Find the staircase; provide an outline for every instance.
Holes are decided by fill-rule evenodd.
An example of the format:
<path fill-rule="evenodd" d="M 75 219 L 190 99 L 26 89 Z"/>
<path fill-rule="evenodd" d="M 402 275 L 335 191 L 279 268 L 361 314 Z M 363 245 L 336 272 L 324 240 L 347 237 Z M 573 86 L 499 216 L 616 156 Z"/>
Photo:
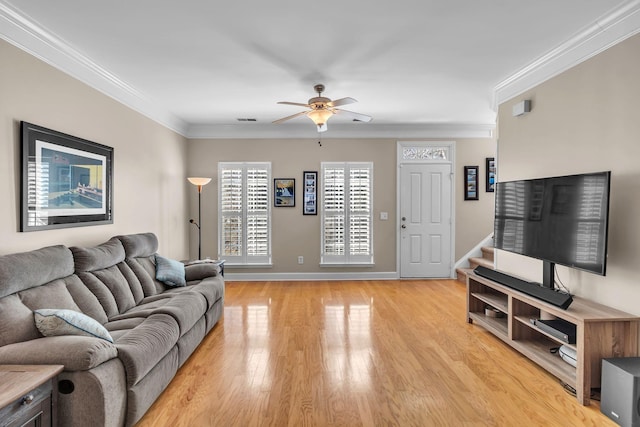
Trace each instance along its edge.
<path fill-rule="evenodd" d="M 481 249 L 482 257 L 472 257 L 468 260 L 470 265 L 469 268 L 457 268 L 456 270 L 457 280 L 461 282 L 466 284 L 467 272 L 472 271 L 476 267 L 480 265 L 492 269 L 494 268 L 494 247 L 483 246 Z"/>

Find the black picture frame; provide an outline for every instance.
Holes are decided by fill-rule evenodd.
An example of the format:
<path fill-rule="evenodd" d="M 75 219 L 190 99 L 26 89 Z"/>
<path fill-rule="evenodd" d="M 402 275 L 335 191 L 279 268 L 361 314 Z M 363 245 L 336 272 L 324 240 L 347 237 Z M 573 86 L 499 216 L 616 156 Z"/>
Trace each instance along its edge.
<path fill-rule="evenodd" d="M 317 171 L 303 171 L 303 215 L 317 215 Z"/>
<path fill-rule="evenodd" d="M 478 166 L 464 166 L 464 200 L 479 200 L 478 187 Z"/>
<path fill-rule="evenodd" d="M 21 188 L 21 211 L 20 232 L 108 224 L 113 223 L 113 168 L 114 148 L 22 121 L 21 126 L 22 159 Z"/>
<path fill-rule="evenodd" d="M 495 192 L 496 173 L 497 171 L 495 157 L 487 157 L 486 160 L 486 192 Z"/>
<path fill-rule="evenodd" d="M 274 178 L 274 207 L 295 207 L 295 178 Z"/>

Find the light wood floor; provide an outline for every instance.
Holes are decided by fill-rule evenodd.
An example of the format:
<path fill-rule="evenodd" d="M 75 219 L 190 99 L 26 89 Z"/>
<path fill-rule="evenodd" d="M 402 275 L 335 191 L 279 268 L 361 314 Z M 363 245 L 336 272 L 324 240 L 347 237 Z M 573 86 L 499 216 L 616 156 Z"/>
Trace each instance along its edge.
<path fill-rule="evenodd" d="M 158 426 L 517 426 L 616 426 L 600 412 L 598 402 L 584 408 L 549 374 L 479 327 L 465 323 L 465 286 L 453 280 L 423 281 L 277 282 L 227 282 L 224 316 L 178 373 L 168 388 L 139 423 L 139 427 Z"/>

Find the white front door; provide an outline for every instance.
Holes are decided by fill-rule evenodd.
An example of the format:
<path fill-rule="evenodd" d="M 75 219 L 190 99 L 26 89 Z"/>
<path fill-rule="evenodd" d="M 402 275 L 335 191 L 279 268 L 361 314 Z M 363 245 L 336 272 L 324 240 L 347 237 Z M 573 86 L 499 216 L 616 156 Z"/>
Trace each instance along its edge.
<path fill-rule="evenodd" d="M 440 278 L 451 277 L 452 259 L 452 193 L 452 164 L 432 163 L 434 164 L 400 164 L 400 278 Z"/>

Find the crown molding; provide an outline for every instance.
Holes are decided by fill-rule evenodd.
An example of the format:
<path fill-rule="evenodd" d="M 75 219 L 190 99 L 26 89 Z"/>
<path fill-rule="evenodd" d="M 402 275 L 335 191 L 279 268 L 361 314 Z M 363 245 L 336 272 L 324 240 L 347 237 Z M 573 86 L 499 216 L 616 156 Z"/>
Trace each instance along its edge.
<path fill-rule="evenodd" d="M 513 98 L 555 76 L 583 62 L 616 44 L 640 32 L 640 0 L 631 0 L 624 3 L 579 32 L 574 36 L 496 85 L 494 89 L 494 108 L 497 112 L 497 107 L 502 103 Z"/>
<path fill-rule="evenodd" d="M 354 138 L 419 138 L 489 138 L 493 136 L 496 124 L 447 123 L 413 124 L 343 123 L 329 124 L 327 131 L 319 134 L 312 123 L 263 124 L 257 123 L 238 125 L 195 125 L 190 127 L 186 136 L 191 139 L 270 139 L 274 138 L 283 139 L 319 139 Z"/>
<path fill-rule="evenodd" d="M 0 37 L 13 45 L 121 103 L 166 127 L 184 136 L 188 126 L 183 120 L 164 109 L 159 107 L 139 91 L 72 47 L 69 43 L 39 25 L 35 20 L 21 13 L 3 1 L 0 1 Z"/>

